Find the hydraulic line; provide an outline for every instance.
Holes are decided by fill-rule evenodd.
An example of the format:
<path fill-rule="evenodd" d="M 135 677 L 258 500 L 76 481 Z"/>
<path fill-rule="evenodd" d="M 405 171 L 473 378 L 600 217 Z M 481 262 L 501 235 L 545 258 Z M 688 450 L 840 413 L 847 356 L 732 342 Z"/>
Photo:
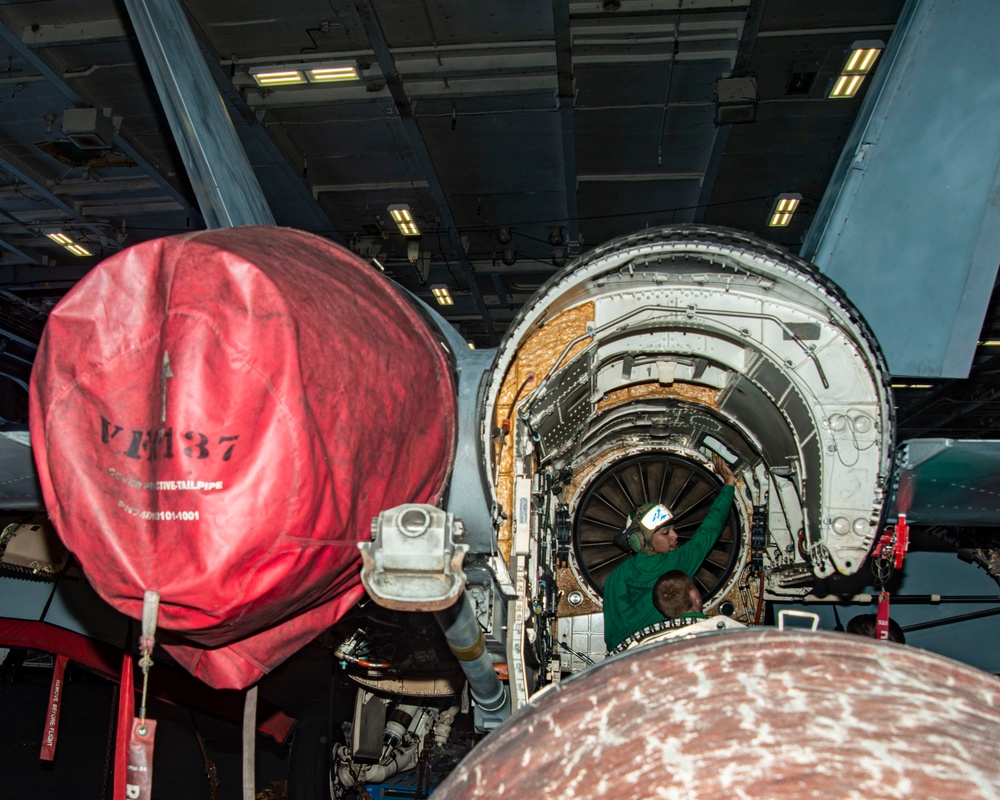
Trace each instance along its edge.
<path fill-rule="evenodd" d="M 467 595 L 464 591 L 460 598 L 454 605 L 434 613 L 445 634 L 447 642 L 453 654 L 457 657 L 469 683 L 470 691 L 475 702 L 485 711 L 498 711 L 505 702 L 505 689 L 496 674 L 486 649 L 484 640 L 479 624 Z"/>

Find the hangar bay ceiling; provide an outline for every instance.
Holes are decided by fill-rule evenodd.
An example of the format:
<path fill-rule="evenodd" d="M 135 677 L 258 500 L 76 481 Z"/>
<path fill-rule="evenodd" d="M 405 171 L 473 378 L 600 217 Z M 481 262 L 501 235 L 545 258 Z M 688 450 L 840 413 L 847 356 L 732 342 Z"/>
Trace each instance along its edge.
<path fill-rule="evenodd" d="M 765 587 L 772 599 L 794 599 L 834 573 L 857 573 L 877 533 L 892 455 L 894 419 L 901 439 L 917 434 L 990 437 L 993 432 L 990 345 L 981 345 L 970 380 L 926 383 L 889 375 L 867 328 L 839 289 L 796 259 L 866 95 L 831 100 L 853 45 L 890 40 L 905 3 L 678 0 L 477 4 L 374 0 L 302 2 L 283 10 L 254 1 L 184 3 L 210 73 L 278 225 L 304 229 L 344 245 L 366 261 L 354 264 L 367 277 L 376 269 L 441 312 L 455 361 L 486 368 L 480 438 L 502 558 L 495 558 L 490 526 L 461 509 L 472 548 L 470 594 L 490 624 L 489 655 L 508 659 L 512 701 L 525 701 L 543 664 L 554 673 L 578 671 L 603 652 L 595 603 L 616 557 L 608 537 L 640 495 L 676 504 L 679 528 L 695 525 L 718 481 L 702 464 L 709 451 L 730 456 L 744 474 L 744 493 L 697 580 L 712 609 L 761 620 Z M 124 6 L 117 2 L 0 2 L 0 103 L 0 207 L 3 418 L 23 421 L 28 374 L 51 305 L 101 260 L 132 244 L 205 227 L 207 213 L 177 147 L 220 148 L 200 129 L 176 143 Z M 448 489 L 456 503 L 472 473 L 465 461 Z M 543 619 L 564 618 L 558 659 Z M 535 512 L 555 524 L 534 542 L 528 522 Z M 528 593 L 526 577 L 539 562 L 544 579 Z M 720 232 L 712 224 L 752 233 L 771 243 Z M 280 86 L 264 76 L 278 71 L 295 82 Z M 497 724 L 489 714 L 475 718 L 478 731 Z M 762 545 L 764 515 L 775 547 Z M 982 336 L 995 329 L 992 306 Z"/>
<path fill-rule="evenodd" d="M 493 4 L 310 0 L 277 11 L 269 2 L 184 2 L 216 84 L 278 223 L 325 235 L 381 265 L 390 277 L 431 304 L 475 347 L 495 346 L 528 299 L 562 264 L 619 235 L 674 222 L 705 222 L 752 232 L 797 254 L 865 95 L 865 83 L 851 100 L 827 98 L 853 43 L 889 41 L 904 4 L 901 0 L 801 4 L 784 0 L 639 0 Z M 204 223 L 124 6 L 116 0 L 0 2 L 0 364 L 4 376 L 0 417 L 24 421 L 25 387 L 38 337 L 50 306 L 101 258 L 146 239 L 202 228 Z M 969 381 L 894 380 L 900 436 L 995 437 L 1000 421 L 995 358 L 989 345 L 979 347 Z M 255 76 L 266 69 L 303 65 L 352 69 L 355 80 L 260 86 Z M 777 197 L 786 192 L 803 198 L 788 226 L 767 226 Z M 404 237 L 388 208 L 408 206 L 420 237 Z M 994 302 L 980 338 L 987 342 L 1000 325 Z M 447 289 L 453 305 L 436 306 L 434 290 Z"/>

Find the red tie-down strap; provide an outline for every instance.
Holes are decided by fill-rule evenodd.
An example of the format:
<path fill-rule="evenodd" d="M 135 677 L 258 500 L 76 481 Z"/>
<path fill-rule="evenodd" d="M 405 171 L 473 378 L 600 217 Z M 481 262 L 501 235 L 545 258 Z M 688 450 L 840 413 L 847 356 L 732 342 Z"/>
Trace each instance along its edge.
<path fill-rule="evenodd" d="M 879 598 L 876 622 L 876 638 L 883 641 L 889 641 L 889 616 L 890 596 L 889 592 L 883 589 L 879 593 Z"/>
<path fill-rule="evenodd" d="M 0 646 L 30 648 L 65 656 L 68 661 L 78 664 L 105 678 L 116 682 L 120 680 L 124 651 L 107 643 L 43 622 L 13 619 L 0 617 Z M 243 718 L 244 692 L 213 689 L 181 670 L 166 664 L 159 664 L 156 684 L 151 690 L 152 696 L 169 703 L 202 712 L 240 724 Z M 283 745 L 289 738 L 297 721 L 283 713 L 271 703 L 260 700 L 257 730 Z"/>
<path fill-rule="evenodd" d="M 67 663 L 67 657 L 58 654 L 55 659 L 45 730 L 43 736 L 40 759 L 46 761 L 54 761 L 64 683 L 65 668 Z"/>
<path fill-rule="evenodd" d="M 114 800 L 125 800 L 126 795 L 129 742 L 134 714 L 134 691 L 132 658 L 130 654 L 125 654 L 123 661 L 123 666 L 121 676 L 121 687 L 117 720 L 114 775 Z"/>

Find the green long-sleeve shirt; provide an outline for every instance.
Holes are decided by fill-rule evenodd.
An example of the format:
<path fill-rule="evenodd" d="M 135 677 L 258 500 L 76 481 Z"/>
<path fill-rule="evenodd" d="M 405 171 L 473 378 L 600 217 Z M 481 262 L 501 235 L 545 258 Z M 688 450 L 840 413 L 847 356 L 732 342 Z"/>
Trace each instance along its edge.
<path fill-rule="evenodd" d="M 668 571 L 678 569 L 691 576 L 695 574 L 721 534 L 731 507 L 734 495 L 734 487 L 723 486 L 698 529 L 687 543 L 666 554 L 639 553 L 620 564 L 605 580 L 603 588 L 604 639 L 609 651 L 633 633 L 664 618 L 652 603 L 652 587 L 661 575 Z"/>

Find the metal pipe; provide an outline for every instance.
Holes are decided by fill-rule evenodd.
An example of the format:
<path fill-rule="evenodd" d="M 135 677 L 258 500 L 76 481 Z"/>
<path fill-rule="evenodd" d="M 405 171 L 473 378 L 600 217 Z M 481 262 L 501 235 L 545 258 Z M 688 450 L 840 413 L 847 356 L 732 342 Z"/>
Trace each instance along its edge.
<path fill-rule="evenodd" d="M 900 595 L 892 594 L 891 599 L 891 604 L 914 604 L 933 605 L 955 603 L 1000 603 L 1000 596 L 990 595 L 942 595 L 934 594 Z M 878 594 L 856 594 L 843 596 L 833 595 L 807 595 L 798 602 L 805 604 L 828 604 L 833 605 L 864 604 L 873 604 L 878 602 Z"/>
<path fill-rule="evenodd" d="M 496 674 L 488 654 L 480 627 L 467 595 L 464 591 L 458 601 L 448 608 L 433 612 L 443 631 L 450 649 L 458 659 L 468 681 L 472 697 L 479 707 L 488 712 L 498 711 L 505 703 L 505 693 L 503 685 Z"/>
<path fill-rule="evenodd" d="M 993 616 L 1000 614 L 1000 608 L 993 608 L 986 610 L 934 620 L 902 627 L 903 632 L 906 633 L 977 619 Z"/>

